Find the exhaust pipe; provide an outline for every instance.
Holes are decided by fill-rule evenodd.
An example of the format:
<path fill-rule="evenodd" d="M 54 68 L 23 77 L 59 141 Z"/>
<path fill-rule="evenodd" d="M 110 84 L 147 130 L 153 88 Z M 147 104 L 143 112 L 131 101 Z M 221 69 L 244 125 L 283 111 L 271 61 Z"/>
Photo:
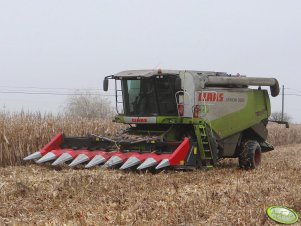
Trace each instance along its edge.
<path fill-rule="evenodd" d="M 271 95 L 274 97 L 278 96 L 280 92 L 279 84 L 276 78 L 269 78 L 249 77 L 224 77 L 212 76 L 208 76 L 203 83 L 204 87 L 207 86 L 217 85 L 217 86 L 228 85 L 232 85 L 253 86 L 270 86 Z"/>

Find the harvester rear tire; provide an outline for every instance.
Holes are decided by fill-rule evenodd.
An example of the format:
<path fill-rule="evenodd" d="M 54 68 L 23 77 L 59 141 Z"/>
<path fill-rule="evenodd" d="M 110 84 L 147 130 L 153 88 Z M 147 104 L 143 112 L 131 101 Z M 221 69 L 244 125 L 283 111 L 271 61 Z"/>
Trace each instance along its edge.
<path fill-rule="evenodd" d="M 256 140 L 249 140 L 244 143 L 243 147 L 239 156 L 239 164 L 240 168 L 247 170 L 252 169 L 258 168 L 260 164 L 261 160 L 261 148 L 259 144 Z"/>

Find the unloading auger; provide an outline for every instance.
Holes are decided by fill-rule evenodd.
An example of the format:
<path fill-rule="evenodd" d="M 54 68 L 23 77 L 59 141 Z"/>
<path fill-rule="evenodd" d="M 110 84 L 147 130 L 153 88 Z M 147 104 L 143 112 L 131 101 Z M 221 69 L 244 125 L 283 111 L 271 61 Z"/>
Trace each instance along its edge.
<path fill-rule="evenodd" d="M 138 70 L 124 71 L 104 78 L 103 89 L 107 92 L 109 80 L 115 80 L 116 109 L 118 113 L 114 120 L 117 123 L 129 124 L 129 128 L 114 137 L 107 137 L 91 134 L 85 137 L 68 137 L 61 133 L 57 135 L 46 145 L 40 150 L 24 158 L 24 160 L 34 160 L 39 164 L 49 162 L 56 166 L 67 162 L 71 168 L 84 164 L 86 169 L 100 165 L 107 168 L 134 169 L 138 170 L 171 168 L 188 169 L 210 167 L 214 166 L 220 158 L 239 158 L 239 166 L 244 169 L 253 169 L 259 166 L 261 159 L 261 153 L 273 150 L 273 146 L 266 142 L 268 132 L 266 128 L 271 111 L 268 91 L 261 88 L 269 85 L 271 96 L 276 97 L 279 93 L 279 84 L 275 78 L 259 78 L 237 75 L 233 76 L 222 72 L 162 70 Z"/>

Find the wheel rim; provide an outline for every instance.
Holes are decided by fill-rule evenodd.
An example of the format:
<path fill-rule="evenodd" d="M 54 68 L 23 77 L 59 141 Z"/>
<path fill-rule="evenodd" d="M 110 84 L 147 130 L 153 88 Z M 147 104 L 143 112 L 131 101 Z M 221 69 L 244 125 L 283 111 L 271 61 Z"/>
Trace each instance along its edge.
<path fill-rule="evenodd" d="M 260 166 L 261 158 L 261 154 L 260 150 L 257 149 L 255 152 L 254 156 L 254 160 L 255 166 L 256 168 L 259 164 Z"/>

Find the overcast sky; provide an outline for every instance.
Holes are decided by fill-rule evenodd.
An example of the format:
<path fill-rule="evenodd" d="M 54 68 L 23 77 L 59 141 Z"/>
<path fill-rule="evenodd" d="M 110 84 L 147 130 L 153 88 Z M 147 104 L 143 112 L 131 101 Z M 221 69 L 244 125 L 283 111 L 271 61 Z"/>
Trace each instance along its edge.
<path fill-rule="evenodd" d="M 276 77 L 282 85 L 288 88 L 285 92 L 292 95 L 285 95 L 285 110 L 297 122 L 301 122 L 301 84 L 300 80 L 301 60 L 301 0 L 254 0 L 250 1 L 234 0 L 179 0 L 150 0 L 104 0 L 47 0 L 0 0 L 0 109 L 18 110 L 22 108 L 26 109 L 58 112 L 67 96 L 53 94 L 70 92 L 74 89 L 102 89 L 102 77 L 127 69 L 152 69 L 156 68 L 224 71 L 229 73 L 263 77 Z M 281 111 L 281 97 L 272 98 L 272 111 Z M 42 95 L 18 94 L 14 92 L 47 92 L 52 94 Z M 70 88 L 70 90 L 56 88 Z"/>

